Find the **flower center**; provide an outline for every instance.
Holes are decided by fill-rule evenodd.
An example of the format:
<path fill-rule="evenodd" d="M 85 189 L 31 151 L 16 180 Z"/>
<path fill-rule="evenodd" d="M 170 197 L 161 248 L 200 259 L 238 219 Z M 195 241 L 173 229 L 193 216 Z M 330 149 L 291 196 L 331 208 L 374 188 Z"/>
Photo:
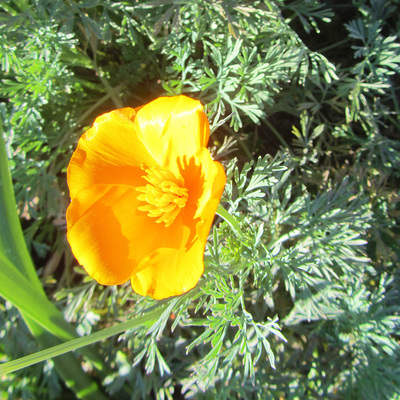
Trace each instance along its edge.
<path fill-rule="evenodd" d="M 142 193 L 138 196 L 138 200 L 148 203 L 137 208 L 142 211 L 147 211 L 149 216 L 157 218 L 156 223 L 164 222 L 166 227 L 171 225 L 180 211 L 186 204 L 188 197 L 188 190 L 183 186 L 184 184 L 182 177 L 177 178 L 172 172 L 159 166 L 145 168 L 147 175 L 143 177 L 149 183 L 145 186 L 139 187 L 135 190 Z"/>

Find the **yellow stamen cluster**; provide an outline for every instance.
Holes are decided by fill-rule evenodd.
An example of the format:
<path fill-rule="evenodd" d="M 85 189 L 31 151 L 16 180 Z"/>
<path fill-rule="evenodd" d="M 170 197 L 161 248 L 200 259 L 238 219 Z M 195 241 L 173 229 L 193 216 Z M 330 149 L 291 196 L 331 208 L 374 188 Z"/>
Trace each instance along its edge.
<path fill-rule="evenodd" d="M 183 185 L 184 183 L 182 177 L 177 178 L 172 172 L 159 166 L 145 168 L 147 175 L 143 177 L 149 183 L 145 186 L 139 187 L 135 190 L 142 193 L 138 196 L 138 200 L 145 202 L 148 204 L 138 207 L 139 210 L 148 212 L 148 216 L 157 218 L 156 223 L 164 222 L 166 227 L 171 225 L 180 211 L 186 204 L 188 197 L 188 190 Z"/>

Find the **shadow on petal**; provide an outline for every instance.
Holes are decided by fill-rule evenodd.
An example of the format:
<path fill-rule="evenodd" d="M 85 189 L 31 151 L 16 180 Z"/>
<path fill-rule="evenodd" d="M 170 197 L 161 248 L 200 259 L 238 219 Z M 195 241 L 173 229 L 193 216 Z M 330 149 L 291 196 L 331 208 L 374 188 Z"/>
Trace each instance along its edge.
<path fill-rule="evenodd" d="M 84 267 L 88 274 L 101 284 L 108 285 L 112 285 L 121 284 L 129 280 L 132 274 L 135 263 L 135 261 L 130 254 L 130 246 L 129 241 L 123 234 L 120 220 L 116 216 L 112 208 L 104 200 L 109 193 L 99 199 L 100 200 L 90 206 L 87 210 L 73 225 L 68 231 L 68 240 L 71 245 L 73 253 L 77 259 Z M 70 206 L 70 213 L 73 214 L 75 207 L 80 207 L 78 200 L 73 200 Z"/>
<path fill-rule="evenodd" d="M 155 299 L 160 299 L 183 294 L 195 287 L 199 280 L 204 270 L 203 257 L 204 248 L 199 241 L 195 241 L 191 247 L 178 249 L 161 248 L 157 250 L 144 259 L 138 267 L 138 271 L 132 277 L 131 282 L 133 289 L 138 293 L 144 296 L 148 295 Z"/>

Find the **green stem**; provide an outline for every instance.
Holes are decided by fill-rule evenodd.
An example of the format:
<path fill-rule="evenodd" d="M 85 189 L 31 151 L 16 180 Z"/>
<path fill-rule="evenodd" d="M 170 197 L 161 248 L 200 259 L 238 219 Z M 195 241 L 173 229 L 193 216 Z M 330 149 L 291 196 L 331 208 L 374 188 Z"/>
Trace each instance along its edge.
<path fill-rule="evenodd" d="M 235 218 L 225 209 L 223 207 L 220 203 L 217 208 L 216 214 L 218 215 L 226 221 L 231 227 L 236 234 L 240 239 L 244 239 L 246 237 L 245 236 Z"/>
<path fill-rule="evenodd" d="M 322 54 L 325 52 L 329 50 L 331 50 L 341 46 L 349 42 L 349 40 L 350 39 L 346 38 L 342 40 L 334 43 L 330 45 L 323 48 L 317 50 L 319 54 L 320 53 Z"/>
<path fill-rule="evenodd" d="M 289 145 L 286 141 L 273 125 L 266 119 L 262 122 L 264 122 L 272 132 L 286 148 L 290 151 L 291 151 L 291 149 Z"/>
<path fill-rule="evenodd" d="M 165 305 L 159 307 L 153 311 L 146 314 L 140 317 L 136 317 L 131 320 L 121 323 L 117 325 L 86 336 L 80 337 L 69 341 L 35 353 L 0 365 L 0 376 L 38 363 L 78 349 L 103 340 L 142 325 L 148 325 L 159 318 L 166 307 Z"/>
<path fill-rule="evenodd" d="M 98 75 L 98 76 L 101 81 L 107 92 L 110 96 L 114 104 L 117 108 L 123 108 L 124 106 L 123 102 L 120 99 L 116 90 L 116 88 L 113 88 L 106 79 L 102 76 L 102 72 L 100 71 L 99 70 Z"/>
<path fill-rule="evenodd" d="M 116 88 L 114 88 L 111 86 L 106 78 L 104 78 L 103 73 L 100 67 L 97 66 L 96 57 L 93 61 L 93 68 L 95 71 L 98 77 L 105 88 L 107 93 L 111 98 L 116 108 L 122 108 L 125 106 L 124 105 L 120 98 Z"/>

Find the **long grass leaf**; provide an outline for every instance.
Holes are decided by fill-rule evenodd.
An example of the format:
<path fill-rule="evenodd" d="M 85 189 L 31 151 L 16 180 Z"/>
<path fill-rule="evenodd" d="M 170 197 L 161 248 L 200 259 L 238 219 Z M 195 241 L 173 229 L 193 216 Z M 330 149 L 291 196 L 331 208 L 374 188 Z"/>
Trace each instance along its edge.
<path fill-rule="evenodd" d="M 9 373 L 26 367 L 58 356 L 70 352 L 116 335 L 139 326 L 145 325 L 149 325 L 158 319 L 167 306 L 163 305 L 152 311 L 140 317 L 136 317 L 130 320 L 83 337 L 80 337 L 39 352 L 0 365 L 0 375 Z"/>

